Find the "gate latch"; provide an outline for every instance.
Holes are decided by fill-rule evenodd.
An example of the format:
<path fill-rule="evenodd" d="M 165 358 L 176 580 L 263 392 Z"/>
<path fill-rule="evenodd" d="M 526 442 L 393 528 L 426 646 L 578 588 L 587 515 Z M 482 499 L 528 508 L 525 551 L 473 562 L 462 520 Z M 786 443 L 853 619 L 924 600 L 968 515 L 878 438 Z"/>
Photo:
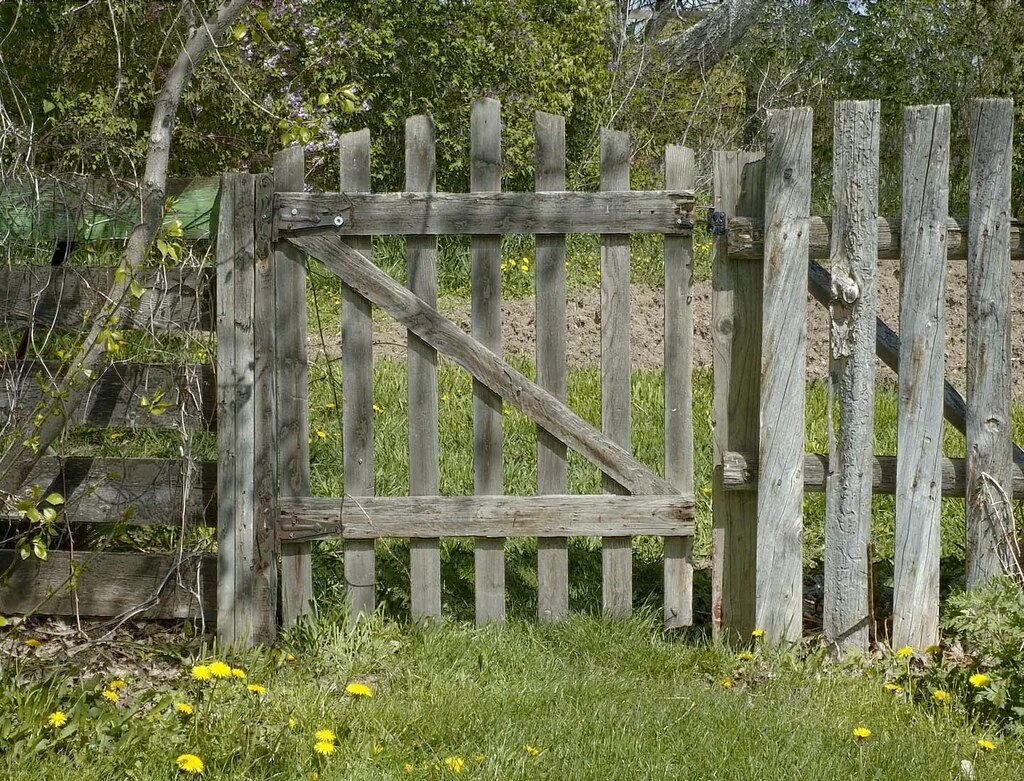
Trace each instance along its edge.
<path fill-rule="evenodd" d="M 706 224 L 709 232 L 713 235 L 725 235 L 727 232 L 727 216 L 725 212 L 716 210 L 712 207 L 707 208 Z"/>

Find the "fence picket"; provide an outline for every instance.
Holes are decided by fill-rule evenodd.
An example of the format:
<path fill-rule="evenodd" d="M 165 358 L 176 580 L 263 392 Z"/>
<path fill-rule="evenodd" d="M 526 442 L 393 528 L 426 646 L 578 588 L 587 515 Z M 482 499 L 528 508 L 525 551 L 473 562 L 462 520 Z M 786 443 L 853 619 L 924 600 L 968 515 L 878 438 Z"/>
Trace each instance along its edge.
<path fill-rule="evenodd" d="M 372 496 L 374 491 L 372 313 L 371 303 L 344 283 L 342 289 L 342 343 L 344 488 L 347 496 Z M 372 613 L 375 608 L 375 549 L 372 541 L 348 541 L 344 548 L 345 576 L 351 617 Z M 342 191 L 370 192 L 370 134 L 368 129 L 342 135 L 340 146 L 340 184 Z M 372 239 L 360 236 L 347 239 L 351 247 L 372 260 Z"/>
<path fill-rule="evenodd" d="M 757 516 L 757 567 L 755 591 L 755 621 L 770 641 L 799 641 L 802 631 L 802 554 L 803 456 L 805 403 L 808 233 L 811 185 L 812 112 L 809 107 L 771 112 L 768 117 L 765 174 L 765 243 L 759 469 L 762 480 L 758 495 Z"/>
<path fill-rule="evenodd" d="M 276 420 L 278 492 L 281 497 L 307 496 L 310 490 L 307 333 L 306 267 L 302 253 L 285 242 L 275 242 L 273 255 L 275 340 L 274 358 L 277 416 Z M 281 603 L 282 623 L 286 629 L 312 610 L 312 569 L 309 543 L 281 544 Z M 304 190 L 304 154 L 301 146 L 292 146 L 277 153 L 274 158 L 274 192 Z"/>
<path fill-rule="evenodd" d="M 566 288 L 564 235 L 536 235 L 536 350 L 537 384 L 562 401 L 566 401 Z M 565 619 L 568 615 L 568 543 L 566 538 L 539 538 L 538 543 L 538 616 L 542 621 Z M 562 191 L 565 187 L 565 117 L 537 111 L 535 119 L 536 161 L 536 191 Z M 566 446 L 539 426 L 537 432 L 538 494 L 565 494 L 567 489 Z"/>
<path fill-rule="evenodd" d="M 724 487 L 722 458 L 727 451 L 758 452 L 758 407 L 760 396 L 763 274 L 759 264 L 735 261 L 730 255 L 728 234 L 715 236 L 712 275 L 713 400 L 712 553 L 712 626 L 715 634 L 724 634 L 727 639 L 748 638 L 754 628 L 754 574 L 756 570 L 757 508 L 756 490 L 745 494 L 727 492 Z M 761 219 L 764 212 L 764 164 L 762 152 L 728 151 L 713 154 L 713 184 L 715 209 L 725 213 L 730 221 L 736 215 Z"/>
<path fill-rule="evenodd" d="M 693 361 L 692 351 L 693 331 L 692 280 L 693 238 L 689 235 L 676 237 L 666 236 L 664 240 L 665 274 L 665 354 L 664 383 L 665 469 L 666 479 L 683 494 L 694 494 L 693 461 L 692 375 Z M 693 579 L 692 537 L 668 537 L 664 542 L 664 623 L 667 630 L 691 625 L 693 620 L 692 603 Z M 671 145 L 665 149 L 666 189 L 692 190 L 695 186 L 695 155 L 693 150 L 683 146 Z"/>
<path fill-rule="evenodd" d="M 867 649 L 869 640 L 869 571 L 868 548 L 871 526 L 873 427 L 875 380 L 876 278 L 880 105 L 878 101 L 839 101 L 835 107 L 833 175 L 833 198 L 830 321 L 830 348 L 832 392 L 838 406 L 838 430 L 834 431 L 829 417 L 829 470 L 826 481 L 823 628 L 827 645 L 837 650 Z"/>
<path fill-rule="evenodd" d="M 976 100 L 971 103 L 970 136 L 970 178 L 967 273 L 967 411 L 966 452 L 968 484 L 966 507 L 967 539 L 967 584 L 974 587 L 995 576 L 1014 571 L 1012 480 L 1013 467 L 1011 413 L 1010 290 L 1012 286 L 1009 237 L 1014 105 L 1011 99 Z"/>
<path fill-rule="evenodd" d="M 603 234 L 602 239 L 601 266 L 601 385 L 602 429 L 610 438 L 631 452 L 630 324 L 629 285 L 630 238 L 628 234 Z M 604 614 L 611 617 L 628 617 L 632 611 L 632 540 L 628 538 L 604 538 L 602 545 L 602 589 Z M 629 191 L 629 133 L 601 128 L 601 191 Z M 623 489 L 606 475 L 604 481 L 605 491 L 619 494 Z"/>
<path fill-rule="evenodd" d="M 900 323 L 900 353 L 895 541 L 893 641 L 895 645 L 922 648 L 938 642 L 939 573 L 940 540 L 946 257 L 950 118 L 948 105 L 908 107 L 904 115 L 901 234 L 902 240 Z"/>
<path fill-rule="evenodd" d="M 439 440 L 437 372 L 437 352 L 413 333 L 408 331 L 409 459 L 409 495 L 439 495 Z M 414 540 L 410 541 L 411 610 L 413 621 L 441 618 L 441 576 L 439 543 L 437 539 Z M 418 115 L 406 121 L 406 190 L 410 192 L 434 192 L 436 188 L 434 126 L 430 115 Z M 427 236 L 410 236 L 407 241 L 408 271 L 408 286 L 411 291 L 433 307 L 437 301 L 436 258 L 436 238 Z"/>
<path fill-rule="evenodd" d="M 501 355 L 501 235 L 473 236 L 471 247 L 472 260 L 471 301 L 472 335 L 493 352 Z M 503 493 L 502 436 L 502 398 L 475 379 L 473 384 L 474 460 L 474 492 L 479 495 L 498 495 Z M 501 190 L 501 127 L 500 102 L 493 99 L 480 99 L 473 102 L 471 114 L 471 192 L 494 192 Z M 504 622 L 505 598 L 504 539 L 479 538 L 474 547 L 476 621 L 480 625 L 490 622 Z"/>

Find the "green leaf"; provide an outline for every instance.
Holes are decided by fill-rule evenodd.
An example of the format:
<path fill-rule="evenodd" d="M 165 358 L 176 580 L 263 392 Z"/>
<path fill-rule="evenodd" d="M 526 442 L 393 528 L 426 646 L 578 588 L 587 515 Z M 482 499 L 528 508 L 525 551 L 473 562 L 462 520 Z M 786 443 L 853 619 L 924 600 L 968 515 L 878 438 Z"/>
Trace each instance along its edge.
<path fill-rule="evenodd" d="M 46 115 L 47 114 L 51 113 L 56 107 L 54 103 L 48 100 L 44 99 L 42 103 L 43 111 Z"/>
<path fill-rule="evenodd" d="M 137 280 L 133 280 L 130 286 L 129 291 L 131 295 L 135 298 L 140 299 L 146 292 L 146 288 L 141 285 Z"/>
<path fill-rule="evenodd" d="M 45 545 L 40 539 L 36 539 L 31 542 L 33 555 L 38 559 L 43 561 L 47 560 L 47 550 Z"/>
<path fill-rule="evenodd" d="M 49 494 L 45 499 L 46 502 L 52 505 L 60 505 L 64 504 L 65 500 L 63 496 L 56 492 Z"/>

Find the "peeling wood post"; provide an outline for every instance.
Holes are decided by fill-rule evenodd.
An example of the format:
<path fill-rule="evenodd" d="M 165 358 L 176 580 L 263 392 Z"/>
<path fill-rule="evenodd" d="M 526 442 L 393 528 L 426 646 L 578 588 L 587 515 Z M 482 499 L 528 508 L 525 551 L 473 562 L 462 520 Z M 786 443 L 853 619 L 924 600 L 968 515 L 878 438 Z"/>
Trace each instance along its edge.
<path fill-rule="evenodd" d="M 343 393 L 342 403 L 344 491 L 347 496 L 357 497 L 374 495 L 372 314 L 370 302 L 343 283 L 342 288 L 342 358 Z M 373 613 L 375 608 L 375 548 L 372 541 L 350 541 L 344 545 L 344 570 L 351 619 Z M 342 191 L 370 192 L 370 134 L 368 129 L 342 135 L 340 143 L 340 184 Z M 349 244 L 372 261 L 372 246 L 370 237 L 349 237 Z"/>
<path fill-rule="evenodd" d="M 471 303 L 472 335 L 487 348 L 501 355 L 501 235 L 473 236 L 471 247 L 472 260 Z M 474 492 L 479 495 L 498 495 L 503 494 L 502 397 L 475 380 L 473 388 Z M 471 115 L 471 192 L 500 191 L 502 162 L 500 102 L 490 98 L 473 101 Z M 474 545 L 476 624 L 481 625 L 492 622 L 503 623 L 505 619 L 505 573 L 504 540 L 480 538 Z"/>
<path fill-rule="evenodd" d="M 276 425 L 278 489 L 280 498 L 306 496 L 310 490 L 309 442 L 306 270 L 302 253 L 285 242 L 275 243 L 273 252 L 275 341 L 274 360 L 277 415 Z M 281 544 L 281 610 L 283 627 L 287 628 L 295 625 L 301 617 L 311 612 L 313 595 L 310 543 Z M 274 192 L 291 192 L 304 190 L 304 155 L 301 146 L 292 146 L 277 153 L 274 158 Z"/>
<path fill-rule="evenodd" d="M 741 496 L 724 490 L 722 456 L 728 451 L 758 452 L 758 407 L 761 387 L 762 271 L 760 264 L 734 261 L 729 252 L 728 234 L 715 237 L 712 271 L 713 407 L 712 544 L 712 627 L 715 634 L 729 640 L 748 638 L 754 627 L 754 586 L 757 504 L 756 491 Z M 735 214 L 762 218 L 764 206 L 764 166 L 761 152 L 730 151 L 713 153 L 714 206 L 731 220 Z"/>
<path fill-rule="evenodd" d="M 1013 469 L 1011 412 L 1011 335 L 1010 308 L 1011 270 L 1009 240 L 1014 104 L 1010 99 L 973 100 L 970 121 L 970 173 L 967 274 L 967 382 L 966 451 L 968 490 L 966 505 L 967 543 L 967 585 L 976 586 L 995 576 L 1017 571 L 1011 478 Z"/>
<path fill-rule="evenodd" d="M 693 339 L 692 279 L 693 240 L 691 236 L 664 238 L 665 272 L 665 357 L 664 378 L 665 476 L 681 493 L 693 495 L 694 489 L 692 391 Z M 693 585 L 692 537 L 669 537 L 664 540 L 664 623 L 667 630 L 691 625 L 693 621 L 692 597 Z M 683 146 L 667 146 L 665 160 L 667 189 L 693 189 L 695 185 L 695 156 L 693 150 Z"/>
<path fill-rule="evenodd" d="M 631 410 L 629 276 L 630 238 L 628 234 L 607 234 L 602 237 L 601 269 L 601 410 L 603 431 L 627 451 L 631 450 Z M 631 616 L 633 599 L 632 574 L 632 540 L 628 538 L 604 538 L 602 544 L 602 599 L 604 616 L 620 618 Z M 629 191 L 629 134 L 602 127 L 601 134 L 601 190 L 606 191 Z M 606 478 L 604 482 L 606 491 L 621 492 L 621 487 Z"/>
<path fill-rule="evenodd" d="M 566 310 L 565 235 L 537 235 L 536 240 L 536 351 L 537 383 L 563 402 L 566 398 L 566 349 L 567 335 Z M 568 542 L 567 538 L 538 538 L 538 617 L 542 622 L 568 618 L 569 601 Z M 565 119 L 560 116 L 537 111 L 535 118 L 536 164 L 535 187 L 537 191 L 549 190 L 560 191 L 565 189 Z M 539 494 L 565 494 L 567 490 L 567 465 L 565 445 L 542 428 L 537 427 L 537 473 Z"/>
<path fill-rule="evenodd" d="M 437 363 L 437 352 L 410 331 L 407 337 L 408 364 L 409 452 L 409 494 L 414 495 L 439 495 L 439 441 Z M 419 623 L 441 619 L 441 570 L 439 541 L 435 539 L 412 539 L 410 543 L 410 593 L 412 620 Z M 436 188 L 436 172 L 434 126 L 430 115 L 419 115 L 406 120 L 406 192 L 434 192 Z M 410 236 L 407 241 L 408 286 L 413 293 L 432 306 L 437 304 L 436 238 Z"/>
<path fill-rule="evenodd" d="M 223 177 L 217 248 L 218 470 L 218 616 L 217 627 L 218 641 L 226 645 L 249 646 L 253 642 L 254 512 L 254 392 L 255 388 L 253 327 L 255 286 L 254 210 L 255 182 L 251 174 L 233 173 Z"/>
<path fill-rule="evenodd" d="M 942 430 L 945 318 L 946 246 L 947 229 L 950 113 L 948 105 L 908 107 L 905 111 L 902 189 L 902 244 L 900 330 L 900 354 L 894 580 L 893 645 L 925 648 L 938 642 Z"/>
<path fill-rule="evenodd" d="M 833 416 L 829 415 L 829 469 L 826 486 L 823 627 L 826 643 L 836 651 L 868 648 L 870 626 L 868 547 L 871 529 L 873 426 L 875 381 L 876 274 L 880 105 L 878 101 L 841 101 L 836 103 L 833 148 L 833 215 L 830 317 L 830 376 L 833 397 L 838 408 L 838 430 L 833 429 Z"/>
<path fill-rule="evenodd" d="M 765 166 L 765 240 L 763 326 L 762 334 L 759 471 L 761 476 L 757 509 L 757 565 L 755 595 L 755 620 L 769 642 L 799 641 L 802 631 L 803 456 L 806 364 L 808 227 L 811 187 L 812 112 L 810 107 L 769 112 Z"/>

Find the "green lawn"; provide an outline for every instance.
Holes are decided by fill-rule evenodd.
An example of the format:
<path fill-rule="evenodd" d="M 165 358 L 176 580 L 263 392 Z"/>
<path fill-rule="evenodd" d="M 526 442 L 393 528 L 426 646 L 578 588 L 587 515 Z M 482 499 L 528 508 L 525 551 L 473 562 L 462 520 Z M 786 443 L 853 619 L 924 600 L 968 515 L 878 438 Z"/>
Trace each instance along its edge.
<path fill-rule="evenodd" d="M 456 623 L 425 632 L 378 621 L 348 631 L 329 620 L 290 637 L 285 646 L 295 660 L 263 652 L 221 657 L 248 672 L 245 681 L 196 682 L 188 675 L 191 664 L 211 657 L 173 659 L 172 649 L 147 648 L 147 669 L 164 669 L 163 679 L 151 683 L 129 674 L 115 704 L 102 696 L 114 673 L 70 684 L 60 679 L 29 688 L 7 675 L 0 686 L 0 737 L 7 748 L 0 765 L 12 781 L 185 778 L 175 767 L 176 756 L 189 752 L 203 759 L 206 779 L 376 779 L 385 778 L 592 779 L 691 778 L 724 779 L 955 779 L 961 759 L 977 760 L 977 779 L 1019 779 L 1024 745 L 966 722 L 956 701 L 949 707 L 910 704 L 884 689 L 880 670 L 855 663 L 829 664 L 816 655 L 801 659 L 756 648 L 749 662 L 723 646 L 661 640 L 654 621 L 642 618 L 614 624 L 579 616 L 556 627 L 517 622 L 503 629 L 475 630 Z M 314 733 L 323 728 L 336 734 L 334 754 L 317 759 Z M 374 696 L 355 699 L 344 691 L 352 681 L 369 684 Z M 46 727 L 47 715 L 60 709 L 68 719 L 61 728 Z M 999 748 L 978 758 L 978 738 L 992 739 Z M 871 738 L 859 744 L 851 732 L 860 725 L 871 730 Z M 195 709 L 189 718 L 175 713 L 178 701 Z M 263 696 L 245 691 L 247 682 L 267 688 Z"/>

